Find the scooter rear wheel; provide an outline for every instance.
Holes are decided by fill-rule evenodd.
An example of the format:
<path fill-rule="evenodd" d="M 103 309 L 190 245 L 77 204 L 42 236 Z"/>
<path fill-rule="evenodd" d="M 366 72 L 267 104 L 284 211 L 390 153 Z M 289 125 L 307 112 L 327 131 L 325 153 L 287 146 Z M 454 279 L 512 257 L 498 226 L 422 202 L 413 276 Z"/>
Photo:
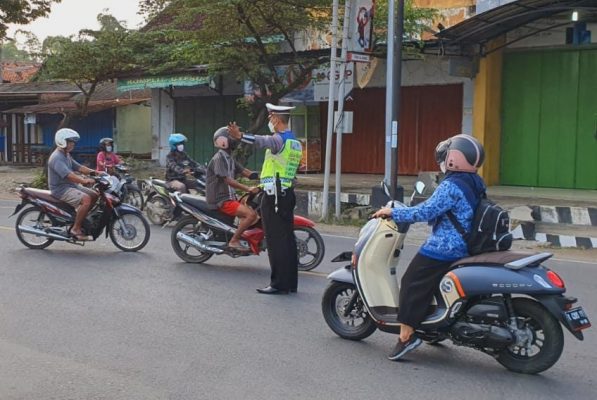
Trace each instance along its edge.
<path fill-rule="evenodd" d="M 205 233 L 208 231 L 200 225 L 202 224 L 191 216 L 186 216 L 179 221 L 171 231 L 171 244 L 174 251 L 179 258 L 186 262 L 193 263 L 202 263 L 210 259 L 213 255 L 213 253 L 209 253 L 203 252 L 181 241 L 177 237 L 177 233 L 182 231 L 184 233 L 190 236 L 196 236 L 201 233 Z"/>
<path fill-rule="evenodd" d="M 359 295 L 346 316 L 344 316 L 345 311 L 357 289 L 354 285 L 348 283 L 332 281 L 325 290 L 322 300 L 322 310 L 324 318 L 329 327 L 339 336 L 345 339 L 358 341 L 366 338 L 373 334 L 377 328 L 376 324 L 367 312 Z"/>
<path fill-rule="evenodd" d="M 524 334 L 529 336 L 529 342 L 527 346 L 519 346 L 514 344 L 501 351 L 497 357 L 497 361 L 509 370 L 516 372 L 530 374 L 536 374 L 546 370 L 554 365 L 560 357 L 563 351 L 564 339 L 561 325 L 555 317 L 544 307 L 536 301 L 526 298 L 516 298 L 512 301 L 519 328 Z"/>
<path fill-rule="evenodd" d="M 33 249 L 43 249 L 52 244 L 54 240 L 50 238 L 33 234 L 22 232 L 19 228 L 19 226 L 24 226 L 36 229 L 43 230 L 52 226 L 52 223 L 44 212 L 38 206 L 34 206 L 24 209 L 18 216 L 15 226 L 16 233 L 19 240 L 27 247 Z"/>

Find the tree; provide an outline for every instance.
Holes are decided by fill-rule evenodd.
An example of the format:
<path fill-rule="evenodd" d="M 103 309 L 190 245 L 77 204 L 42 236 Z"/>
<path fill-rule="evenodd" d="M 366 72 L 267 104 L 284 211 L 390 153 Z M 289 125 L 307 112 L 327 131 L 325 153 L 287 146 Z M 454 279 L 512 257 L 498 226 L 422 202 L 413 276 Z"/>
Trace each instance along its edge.
<path fill-rule="evenodd" d="M 139 0 L 139 10 L 138 14 L 144 16 L 147 22 L 152 19 L 165 9 L 168 4 L 172 1 L 168 0 Z"/>
<path fill-rule="evenodd" d="M 2 0 L 0 3 L 0 42 L 6 37 L 6 33 L 8 28 L 8 24 L 16 24 L 25 25 L 38 18 L 48 15 L 50 11 L 52 3 L 60 3 L 62 0 Z"/>
<path fill-rule="evenodd" d="M 20 61 L 31 61 L 31 56 L 27 51 L 19 49 L 16 45 L 14 41 L 11 40 L 4 43 L 0 48 L 1 60 Z"/>
<path fill-rule="evenodd" d="M 250 128 L 254 130 L 264 125 L 267 115 L 264 106 L 265 102 L 275 102 L 302 85 L 310 79 L 312 71 L 326 60 L 303 53 L 296 46 L 296 36 L 306 31 L 320 31 L 328 28 L 329 0 L 233 0 L 217 2 L 209 0 L 175 0 L 161 14 L 162 19 L 171 21 L 154 28 L 150 34 L 159 34 L 168 40 L 167 46 L 174 45 L 173 57 L 167 60 L 172 65 L 208 64 L 211 75 L 232 74 L 240 81 L 251 81 L 261 95 L 244 104 L 253 119 Z M 193 29 L 180 29 L 181 25 Z"/>
<path fill-rule="evenodd" d="M 125 28 L 112 15 L 102 14 L 97 16 L 101 26 L 100 31 L 82 30 L 77 38 L 65 38 L 55 37 L 45 41 L 43 46 L 45 58 L 43 64 L 41 73 L 42 79 L 53 80 L 67 80 L 75 84 L 83 93 L 83 100 L 78 106 L 79 113 L 83 116 L 87 115 L 88 104 L 98 84 L 115 78 L 123 72 L 135 66 L 131 62 L 133 55 L 131 48 L 128 44 L 130 32 Z"/>

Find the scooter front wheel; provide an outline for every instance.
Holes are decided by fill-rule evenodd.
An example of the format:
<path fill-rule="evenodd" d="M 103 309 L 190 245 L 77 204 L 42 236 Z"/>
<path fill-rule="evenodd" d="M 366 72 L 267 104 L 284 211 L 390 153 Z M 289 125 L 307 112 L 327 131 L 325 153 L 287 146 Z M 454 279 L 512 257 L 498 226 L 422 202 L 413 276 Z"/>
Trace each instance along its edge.
<path fill-rule="evenodd" d="M 322 300 L 322 310 L 324 318 L 329 327 L 339 336 L 345 339 L 358 341 L 369 337 L 377 328 L 374 321 L 367 312 L 355 286 L 348 283 L 332 281 L 325 290 Z"/>
<path fill-rule="evenodd" d="M 148 221 L 140 214 L 127 211 L 121 214 L 120 217 L 111 224 L 109 234 L 111 240 L 116 247 L 125 252 L 135 252 L 141 250 L 148 242 L 150 238 L 150 227 Z"/>

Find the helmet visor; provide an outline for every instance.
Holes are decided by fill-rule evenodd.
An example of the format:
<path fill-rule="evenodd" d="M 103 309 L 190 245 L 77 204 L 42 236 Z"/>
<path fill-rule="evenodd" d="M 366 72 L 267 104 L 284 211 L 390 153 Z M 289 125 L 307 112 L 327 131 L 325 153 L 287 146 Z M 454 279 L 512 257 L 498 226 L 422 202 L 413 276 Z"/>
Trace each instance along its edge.
<path fill-rule="evenodd" d="M 440 164 L 446 160 L 447 152 L 449 148 L 451 143 L 451 139 L 447 139 L 439 143 L 436 148 L 435 153 L 435 157 L 437 164 Z"/>

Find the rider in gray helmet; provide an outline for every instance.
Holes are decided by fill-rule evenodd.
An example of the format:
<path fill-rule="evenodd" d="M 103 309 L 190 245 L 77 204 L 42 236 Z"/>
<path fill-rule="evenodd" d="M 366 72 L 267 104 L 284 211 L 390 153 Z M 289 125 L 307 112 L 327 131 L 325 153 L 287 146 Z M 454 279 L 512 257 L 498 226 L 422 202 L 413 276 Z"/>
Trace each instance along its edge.
<path fill-rule="evenodd" d="M 259 188 L 246 186 L 235 179 L 238 175 L 251 179 L 257 179 L 258 174 L 245 168 L 232 158 L 232 151 L 235 141 L 231 138 L 227 127 L 222 127 L 215 131 L 213 138 L 214 145 L 218 150 L 209 162 L 206 175 L 206 193 L 207 203 L 212 207 L 227 215 L 238 217 L 240 221 L 236 231 L 228 244 L 230 248 L 240 251 L 251 251 L 240 243 L 242 233 L 248 228 L 258 221 L 258 215 L 254 210 L 246 205 L 239 203 L 235 189 L 254 194 L 259 193 Z"/>

